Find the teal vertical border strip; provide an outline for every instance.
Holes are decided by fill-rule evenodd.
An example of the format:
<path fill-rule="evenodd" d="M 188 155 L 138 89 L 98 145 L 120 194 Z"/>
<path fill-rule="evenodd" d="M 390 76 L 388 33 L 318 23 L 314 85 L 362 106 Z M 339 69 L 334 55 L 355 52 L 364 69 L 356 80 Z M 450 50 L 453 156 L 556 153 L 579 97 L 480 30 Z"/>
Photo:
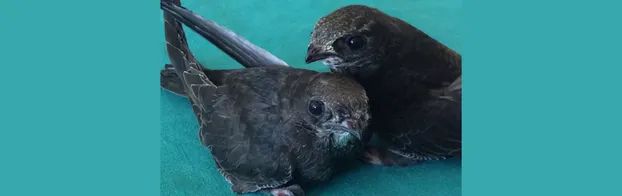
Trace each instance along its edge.
<path fill-rule="evenodd" d="M 7 0 L 0 7 L 0 31 L 2 74 L 0 83 L 2 87 L 0 142 L 0 195 L 75 195 L 84 196 L 159 195 L 159 103 L 158 68 L 166 62 L 161 55 L 163 35 L 160 9 L 156 1 L 139 0 L 133 1 L 83 1 L 71 0 L 57 1 Z"/>
<path fill-rule="evenodd" d="M 506 196 L 521 195 L 620 195 L 620 135 L 621 103 L 619 75 L 621 64 L 619 60 L 620 44 L 620 4 L 613 1 L 520 1 L 470 0 L 465 3 L 465 14 L 464 89 L 464 128 L 463 193 L 467 196 L 500 195 Z"/>

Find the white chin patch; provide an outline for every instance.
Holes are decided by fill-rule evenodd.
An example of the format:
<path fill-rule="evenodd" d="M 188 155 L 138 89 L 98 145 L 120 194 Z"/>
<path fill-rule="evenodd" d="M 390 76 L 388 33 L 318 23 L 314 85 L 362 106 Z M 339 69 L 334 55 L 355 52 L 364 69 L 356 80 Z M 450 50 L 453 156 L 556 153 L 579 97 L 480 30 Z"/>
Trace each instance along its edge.
<path fill-rule="evenodd" d="M 330 57 L 320 61 L 325 65 L 331 67 L 329 68 L 334 68 L 339 67 L 337 66 L 343 62 L 343 61 L 344 60 L 338 57 Z"/>
<path fill-rule="evenodd" d="M 347 144 L 348 142 L 352 137 L 353 136 L 349 133 L 345 132 L 339 132 L 334 135 L 335 141 L 336 142 L 339 144 Z"/>

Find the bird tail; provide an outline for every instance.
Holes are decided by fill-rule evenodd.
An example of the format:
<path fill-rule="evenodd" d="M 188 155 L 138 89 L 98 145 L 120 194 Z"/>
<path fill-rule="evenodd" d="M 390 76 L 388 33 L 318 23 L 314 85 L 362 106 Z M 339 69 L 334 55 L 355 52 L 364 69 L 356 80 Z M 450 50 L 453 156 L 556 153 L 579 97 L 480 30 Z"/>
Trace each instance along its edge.
<path fill-rule="evenodd" d="M 181 23 L 185 25 L 209 41 L 221 50 L 246 68 L 270 66 L 273 65 L 288 66 L 288 64 L 264 49 L 255 45 L 226 27 L 221 26 L 210 20 L 208 20 L 197 14 L 183 7 L 178 3 L 174 4 L 167 4 L 164 9 L 172 17 Z M 179 0 L 170 0 L 173 1 L 179 2 Z"/>
<path fill-rule="evenodd" d="M 215 89 L 216 87 L 208 78 L 206 74 L 202 71 L 205 69 L 200 66 L 190 51 L 187 44 L 186 37 L 181 25 L 172 15 L 168 10 L 170 10 L 171 5 L 180 5 L 180 0 L 161 0 L 161 6 L 164 11 L 165 35 L 167 51 L 172 65 L 170 70 L 177 75 L 180 80 L 177 86 L 178 90 L 182 90 L 178 88 L 181 86 L 191 100 L 193 104 L 201 105 L 202 102 L 200 93 L 205 93 L 205 89 Z"/>

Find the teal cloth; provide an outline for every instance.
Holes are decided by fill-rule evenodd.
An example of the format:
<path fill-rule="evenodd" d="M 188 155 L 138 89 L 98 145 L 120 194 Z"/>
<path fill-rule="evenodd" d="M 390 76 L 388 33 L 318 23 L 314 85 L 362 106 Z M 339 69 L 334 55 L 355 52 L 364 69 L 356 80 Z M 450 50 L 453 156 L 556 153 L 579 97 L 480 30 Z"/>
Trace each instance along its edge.
<path fill-rule="evenodd" d="M 266 49 L 295 67 L 326 71 L 326 67 L 318 63 L 307 65 L 303 64 L 310 33 L 315 23 L 320 17 L 343 5 L 354 4 L 363 4 L 376 7 L 392 15 L 403 19 L 416 26 L 450 47 L 460 52 L 460 15 L 462 0 L 394 0 L 390 1 L 354 0 L 337 1 L 333 0 L 274 0 L 270 1 L 250 0 L 241 1 L 219 0 L 182 0 L 183 5 L 203 16 L 231 29 L 256 44 Z M 180 196 L 208 196 L 235 195 L 229 190 L 230 186 L 217 171 L 207 148 L 201 146 L 198 140 L 198 126 L 187 99 L 162 90 L 161 100 L 161 194 Z M 353 161 L 351 171 L 336 175 L 333 180 L 311 187 L 305 191 L 310 195 L 336 196 L 361 195 L 394 196 L 403 195 L 440 196 L 461 195 L 461 160 L 445 160 L 447 161 L 426 162 L 412 167 L 386 167 L 366 165 Z M 186 28 L 186 32 L 191 49 L 197 58 L 204 66 L 214 69 L 225 69 L 240 68 L 241 66 L 198 35 Z M 162 58 L 167 59 L 163 38 Z M 159 68 L 164 65 L 153 65 Z"/>

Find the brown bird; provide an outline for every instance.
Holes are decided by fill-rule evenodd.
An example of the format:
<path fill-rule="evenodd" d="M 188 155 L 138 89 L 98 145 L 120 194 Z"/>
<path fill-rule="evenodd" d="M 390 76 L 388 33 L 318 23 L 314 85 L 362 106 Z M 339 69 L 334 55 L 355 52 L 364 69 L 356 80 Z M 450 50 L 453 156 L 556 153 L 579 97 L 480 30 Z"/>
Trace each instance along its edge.
<path fill-rule="evenodd" d="M 233 192 L 240 194 L 255 192 L 266 192 L 276 196 L 300 196 L 305 194 L 300 184 L 307 182 L 327 181 L 332 175 L 338 164 L 359 154 L 363 143 L 361 139 L 369 119 L 368 99 L 362 86 L 348 77 L 332 73 L 324 73 L 285 66 L 262 66 L 256 63 L 266 63 L 271 57 L 263 55 L 256 55 L 258 51 L 231 50 L 228 54 L 237 59 L 247 59 L 248 66 L 256 68 L 229 70 L 210 70 L 200 66 L 188 48 L 185 35 L 180 21 L 195 16 L 189 11 L 181 7 L 179 0 L 162 0 L 161 5 L 164 12 L 167 47 L 172 69 L 177 77 L 181 89 L 188 96 L 199 125 L 199 141 L 209 149 L 218 169 L 230 184 Z"/>
<path fill-rule="evenodd" d="M 371 112 L 374 117 L 370 123 L 370 128 L 378 137 L 381 144 L 377 147 L 368 149 L 366 156 L 370 163 L 389 165 L 408 165 L 417 163 L 422 160 L 436 160 L 461 156 L 461 55 L 441 43 L 415 27 L 400 19 L 391 16 L 375 8 L 362 5 L 349 5 L 336 10 L 320 19 L 314 27 L 306 58 L 307 63 L 319 61 L 330 67 L 331 71 L 354 77 L 365 88 L 370 99 Z"/>

